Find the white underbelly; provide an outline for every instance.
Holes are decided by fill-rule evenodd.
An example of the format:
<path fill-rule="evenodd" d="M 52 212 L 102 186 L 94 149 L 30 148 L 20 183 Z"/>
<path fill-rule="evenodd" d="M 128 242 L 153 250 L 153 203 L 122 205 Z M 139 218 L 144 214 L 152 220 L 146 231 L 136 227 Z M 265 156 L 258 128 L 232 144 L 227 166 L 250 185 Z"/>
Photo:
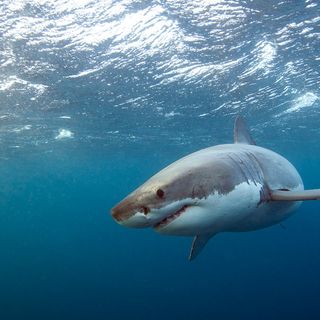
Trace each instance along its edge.
<path fill-rule="evenodd" d="M 260 191 L 263 186 L 249 181 L 249 183 L 244 182 L 236 186 L 234 190 L 227 194 L 213 194 L 205 199 L 198 199 L 195 205 L 190 207 L 179 217 L 163 228 L 157 230 L 159 233 L 169 235 L 179 235 L 190 236 L 211 233 L 215 233 L 227 231 L 238 232 L 255 230 L 264 228 L 280 222 L 289 217 L 295 209 L 299 208 L 300 202 L 260 202 Z"/>
<path fill-rule="evenodd" d="M 251 231 L 260 229 L 268 227 L 281 222 L 291 216 L 296 209 L 301 205 L 301 202 L 270 202 L 259 205 L 254 212 L 248 215 L 242 220 L 237 222 L 237 224 L 232 225 L 227 228 L 223 231 L 232 231 L 236 232 L 247 231 Z"/>
<path fill-rule="evenodd" d="M 195 205 L 190 207 L 179 217 L 163 228 L 157 230 L 160 234 L 175 235 L 195 235 L 225 231 L 229 228 L 236 225 L 254 213 L 260 200 L 260 190 L 262 186 L 251 182 L 244 182 L 236 186 L 234 190 L 227 194 L 220 194 L 216 193 L 211 195 L 204 199 L 193 199 L 196 201 Z"/>

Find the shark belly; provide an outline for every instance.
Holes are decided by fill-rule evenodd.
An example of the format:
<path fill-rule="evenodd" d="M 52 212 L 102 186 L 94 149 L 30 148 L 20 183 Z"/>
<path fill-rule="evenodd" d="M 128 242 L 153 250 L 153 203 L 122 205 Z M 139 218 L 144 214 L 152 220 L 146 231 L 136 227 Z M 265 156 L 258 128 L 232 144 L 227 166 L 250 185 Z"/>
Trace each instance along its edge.
<path fill-rule="evenodd" d="M 244 182 L 236 186 L 233 191 L 227 194 L 222 194 L 214 193 L 203 199 L 196 199 L 196 205 L 188 207 L 181 215 L 179 218 L 162 227 L 156 228 L 156 231 L 162 234 L 171 235 L 176 235 L 191 236 L 195 234 L 201 234 L 216 233 L 224 231 L 228 231 L 236 227 L 238 223 L 247 219 L 256 212 L 257 207 L 260 200 L 260 192 L 262 185 L 257 184 L 249 181 L 250 182 Z"/>
<path fill-rule="evenodd" d="M 223 231 L 237 232 L 241 232 L 252 231 L 261 229 L 269 227 L 278 223 L 280 223 L 292 215 L 296 209 L 298 209 L 301 204 L 301 201 L 292 201 L 288 202 L 284 202 L 280 204 L 270 203 L 266 203 L 259 205 L 256 209 L 241 220 L 236 224 L 232 225 Z"/>
<path fill-rule="evenodd" d="M 286 219 L 300 206 L 301 202 L 291 201 L 279 203 L 269 202 L 261 203 L 261 191 L 262 185 L 251 182 L 240 183 L 232 192 L 225 195 L 213 194 L 204 199 L 198 199 L 196 205 L 188 207 L 177 220 L 172 221 L 167 225 L 154 228 L 157 232 L 164 235 L 187 236 L 206 234 L 215 234 L 221 232 L 240 232 L 251 231 L 265 228 L 280 222 Z"/>

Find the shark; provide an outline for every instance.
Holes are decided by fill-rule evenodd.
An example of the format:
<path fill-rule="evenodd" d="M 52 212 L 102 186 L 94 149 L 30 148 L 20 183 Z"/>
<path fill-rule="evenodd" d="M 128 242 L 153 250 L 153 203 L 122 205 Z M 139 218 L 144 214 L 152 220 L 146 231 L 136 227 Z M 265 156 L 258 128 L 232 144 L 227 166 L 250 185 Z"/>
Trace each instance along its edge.
<path fill-rule="evenodd" d="M 111 209 L 111 214 L 114 220 L 121 225 L 132 228 L 150 228 L 162 235 L 185 236 L 193 237 L 189 260 L 195 259 L 212 237 L 221 232 L 241 232 L 252 231 L 278 224 L 289 217 L 301 204 L 305 200 L 320 200 L 320 189 L 305 190 L 302 179 L 295 167 L 284 157 L 273 151 L 256 145 L 243 118 L 239 115 L 234 122 L 234 143 L 212 146 L 190 154 L 176 161 L 158 172 Z"/>

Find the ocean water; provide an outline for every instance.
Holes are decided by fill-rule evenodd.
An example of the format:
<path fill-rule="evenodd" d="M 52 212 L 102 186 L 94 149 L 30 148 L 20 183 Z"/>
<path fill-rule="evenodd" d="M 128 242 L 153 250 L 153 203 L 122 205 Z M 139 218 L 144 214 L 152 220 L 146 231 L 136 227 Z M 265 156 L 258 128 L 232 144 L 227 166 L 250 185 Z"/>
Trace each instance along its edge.
<path fill-rule="evenodd" d="M 288 158 L 298 169 L 307 188 L 320 187 L 320 8 L 317 0 L 252 1 L 202 0 L 116 1 L 74 0 L 3 0 L 0 4 L 0 283 L 0 319 L 320 319 L 320 202 L 306 202 L 284 225 L 249 233 L 224 233 L 213 238 L 198 258 L 190 263 L 187 259 L 191 244 L 191 238 L 162 236 L 149 229 L 127 229 L 116 224 L 110 216 L 110 208 L 161 168 L 189 153 L 211 145 L 232 142 L 233 121 L 238 113 L 244 116 L 258 145 L 272 149 Z"/>

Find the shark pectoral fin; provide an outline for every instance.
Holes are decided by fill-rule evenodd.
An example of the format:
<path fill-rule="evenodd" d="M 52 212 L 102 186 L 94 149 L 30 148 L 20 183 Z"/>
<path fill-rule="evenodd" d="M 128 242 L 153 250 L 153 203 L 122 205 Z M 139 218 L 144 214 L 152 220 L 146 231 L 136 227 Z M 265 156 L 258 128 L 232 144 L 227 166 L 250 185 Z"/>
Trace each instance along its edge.
<path fill-rule="evenodd" d="M 238 116 L 235 121 L 234 128 L 234 143 L 238 143 L 254 145 L 256 144 L 251 135 L 248 129 L 244 120 L 241 116 Z"/>
<path fill-rule="evenodd" d="M 214 234 L 210 233 L 211 234 L 198 235 L 193 238 L 192 246 L 190 252 L 189 257 L 189 261 L 191 261 L 195 259 L 199 254 L 205 246 L 210 239 L 210 238 L 214 236 Z"/>
<path fill-rule="evenodd" d="M 311 190 L 291 191 L 277 190 L 271 191 L 270 196 L 270 200 L 275 201 L 293 201 L 314 200 L 320 200 L 320 189 L 311 189 Z"/>

